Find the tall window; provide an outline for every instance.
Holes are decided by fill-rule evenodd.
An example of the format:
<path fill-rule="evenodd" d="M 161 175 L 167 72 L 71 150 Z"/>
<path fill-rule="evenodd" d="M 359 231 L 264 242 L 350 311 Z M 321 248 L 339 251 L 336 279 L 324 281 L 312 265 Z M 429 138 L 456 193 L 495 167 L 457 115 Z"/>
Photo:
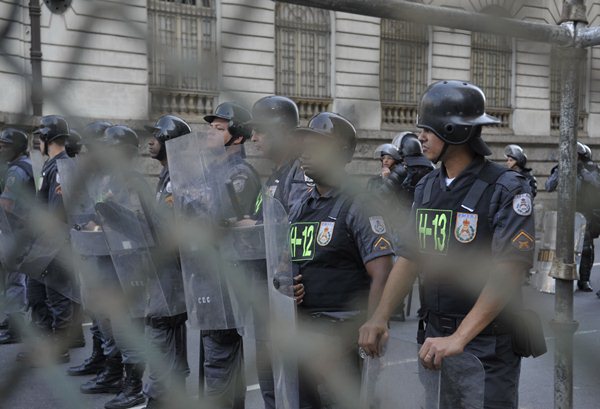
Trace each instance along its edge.
<path fill-rule="evenodd" d="M 551 130 L 558 131 L 560 126 L 560 105 L 562 86 L 562 76 L 561 59 L 557 49 L 553 48 L 551 52 L 550 79 L 550 99 L 551 121 Z M 583 64 L 581 64 L 580 81 L 579 106 L 579 131 L 581 132 L 585 131 L 585 122 L 587 118 L 585 100 L 587 89 L 586 90 L 587 58 Z"/>
<path fill-rule="evenodd" d="M 428 70 L 428 51 L 429 39 L 427 27 L 410 22 L 383 19 L 381 25 L 381 72 L 380 76 L 382 101 L 403 104 L 417 104 L 423 92 L 427 86 Z"/>
<path fill-rule="evenodd" d="M 152 111 L 201 113 L 212 110 L 212 95 L 217 89 L 216 24 L 216 14 L 213 0 L 148 0 L 149 26 L 151 34 L 150 59 L 150 88 L 152 95 Z"/>
<path fill-rule="evenodd" d="M 486 106 L 491 113 L 499 117 L 503 121 L 500 126 L 508 127 L 510 122 L 512 77 L 512 65 L 513 43 L 512 38 L 485 33 L 472 32 L 471 37 L 471 72 L 472 82 L 482 88 L 486 96 Z M 484 12 L 505 17 L 507 12 L 497 9 L 489 9 Z"/>
<path fill-rule="evenodd" d="M 306 98 L 311 99 L 329 99 L 331 95 L 330 89 L 331 79 L 331 48 L 330 41 L 331 35 L 330 16 L 329 11 L 290 4 L 276 3 L 276 90 L 278 94 L 286 95 L 298 99 Z"/>
<path fill-rule="evenodd" d="M 383 116 L 382 121 L 384 125 L 392 126 L 412 126 L 416 121 L 417 105 L 423 92 L 427 88 L 428 72 L 428 54 L 429 40 L 428 27 L 410 22 L 383 19 L 381 23 L 380 90 L 381 95 Z"/>

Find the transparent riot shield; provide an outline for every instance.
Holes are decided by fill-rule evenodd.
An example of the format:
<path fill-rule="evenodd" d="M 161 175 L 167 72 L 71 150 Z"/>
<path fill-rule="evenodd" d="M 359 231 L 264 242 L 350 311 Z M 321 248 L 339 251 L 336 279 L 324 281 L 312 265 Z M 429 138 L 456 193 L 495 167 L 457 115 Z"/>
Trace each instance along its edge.
<path fill-rule="evenodd" d="M 290 352 L 289 341 L 294 339 L 296 324 L 296 305 L 293 296 L 293 275 L 289 244 L 289 224 L 288 215 L 283 205 L 276 199 L 267 194 L 263 194 L 264 229 L 269 290 L 269 297 L 272 328 L 272 355 L 276 405 L 277 409 L 298 409 L 299 405 L 298 386 L 298 371 L 297 364 L 293 359 L 294 354 Z"/>
<path fill-rule="evenodd" d="M 235 290 L 239 271 L 223 249 L 223 238 L 230 233 L 220 227 L 231 206 L 226 187 L 227 161 L 222 139 L 211 133 L 196 133 L 170 140 L 166 144 L 174 203 L 181 264 L 188 315 L 191 325 L 200 329 L 229 329 L 242 327 L 244 314 Z"/>
<path fill-rule="evenodd" d="M 31 149 L 30 153 L 30 157 L 32 164 L 32 168 L 34 179 L 36 190 L 40 189 L 42 181 L 42 171 L 43 165 L 45 161 L 43 156 L 38 149 Z"/>
<path fill-rule="evenodd" d="M 101 177 L 85 167 L 85 164 L 80 157 L 57 160 L 57 166 L 63 201 L 70 226 L 69 234 L 72 251 L 74 271 L 78 274 L 80 285 L 82 306 L 91 311 L 98 311 L 98 304 L 107 299 L 107 291 L 116 291 L 114 284 L 118 280 L 111 262 L 102 262 L 99 258 L 110 259 L 110 252 L 104 234 L 97 226 L 97 218 L 95 210 L 95 198 L 99 195 Z"/>
<path fill-rule="evenodd" d="M 57 166 L 59 178 L 64 204 L 70 225 L 78 225 L 82 226 L 95 219 L 95 194 L 94 190 L 98 188 L 98 184 L 95 180 L 96 176 L 90 172 L 80 158 L 70 158 L 57 160 Z"/>
<path fill-rule="evenodd" d="M 391 336 L 386 345 L 383 356 L 378 358 L 366 358 L 363 368 L 361 399 L 365 408 L 376 409 L 418 408 L 423 409 L 483 409 L 484 398 L 485 372 L 482 364 L 475 356 L 467 353 L 444 359 L 441 371 L 426 370 L 420 362 L 418 356 L 420 345 Z"/>
<path fill-rule="evenodd" d="M 17 240 L 23 246 L 16 254 L 14 261 L 14 270 L 25 274 L 34 280 L 42 282 L 54 290 L 77 303 L 81 302 L 78 280 L 72 275 L 73 267 L 69 242 L 68 229 L 67 225 L 57 220 L 48 221 L 48 225 L 36 227 L 34 232 L 26 231 Z"/>
<path fill-rule="evenodd" d="M 108 248 L 118 278 L 122 288 L 125 304 L 128 308 L 132 317 L 143 317 L 148 303 L 159 303 L 166 307 L 167 302 L 162 291 L 153 294 L 153 298 L 148 297 L 147 288 L 148 280 L 157 280 L 156 268 L 151 253 L 155 246 L 155 241 L 152 235 L 152 228 L 137 191 L 137 178 L 106 177 L 101 185 L 101 189 L 105 190 L 104 194 L 98 196 L 106 199 L 95 204 L 95 208 Z"/>
<path fill-rule="evenodd" d="M 543 218 L 543 230 L 538 248 L 536 249 L 535 266 L 535 286 L 540 291 L 546 293 L 554 294 L 555 290 L 555 279 L 549 275 L 555 255 L 556 249 L 557 215 L 557 211 L 545 211 Z M 583 247 L 583 243 L 586 226 L 586 218 L 580 213 L 575 214 L 574 248 L 577 264 L 579 264 Z M 573 281 L 574 291 L 576 282 Z"/>
<path fill-rule="evenodd" d="M 14 239 L 12 229 L 9 223 L 9 220 L 3 208 L 0 205 L 0 266 L 7 270 L 10 258 L 13 251 Z"/>

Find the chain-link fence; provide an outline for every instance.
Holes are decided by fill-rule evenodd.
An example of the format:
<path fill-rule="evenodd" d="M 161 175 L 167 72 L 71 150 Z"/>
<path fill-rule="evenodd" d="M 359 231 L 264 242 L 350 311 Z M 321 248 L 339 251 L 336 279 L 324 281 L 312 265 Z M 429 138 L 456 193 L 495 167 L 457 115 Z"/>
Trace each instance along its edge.
<path fill-rule="evenodd" d="M 81 408 L 86 405 L 75 381 L 57 363 L 73 341 L 70 322 L 80 307 L 100 325 L 104 354 L 116 356 L 117 349 L 126 364 L 147 369 L 151 377 L 172 377 L 162 396 L 168 407 L 222 407 L 223 401 L 202 393 L 213 379 L 192 380 L 182 381 L 185 369 L 173 374 L 173 358 L 153 336 L 152 329 L 174 324 L 186 310 L 190 331 L 230 330 L 228 336 L 251 331 L 272 360 L 277 408 L 298 408 L 298 368 L 323 385 L 324 394 L 339 407 L 413 407 L 439 404 L 430 398 L 439 392 L 439 378 L 418 369 L 417 346 L 391 337 L 388 361 L 368 361 L 362 388 L 355 369 L 336 364 L 351 355 L 359 362 L 358 345 L 343 343 L 355 336 L 365 316 L 312 315 L 310 321 L 297 316 L 291 288 L 293 281 L 289 246 L 293 246 L 285 209 L 268 197 L 263 198 L 264 225 L 239 227 L 236 223 L 236 189 L 225 177 L 230 162 L 214 131 L 201 131 L 166 143 L 172 182 L 172 208 L 166 212 L 157 209 L 154 189 L 147 179 L 149 159 L 144 138 L 128 143 L 128 130 L 123 128 L 95 144 L 84 134 L 85 147 L 77 157 L 56 160 L 58 178 L 47 194 L 64 202 L 64 209 L 56 208 L 29 189 L 15 192 L 27 206 L 20 214 L 0 205 L 1 260 L 5 276 L 3 304 L 9 306 L 10 272 L 26 273 L 28 297 L 33 289 L 44 292 L 37 300 L 45 306 L 32 306 L 27 322 L 15 321 L 24 344 L 24 359 L 0 370 L 0 400 L 25 391 L 30 366 L 38 366 L 63 407 Z M 82 71 L 98 69 L 85 56 L 91 33 L 97 31 L 129 41 L 133 38 L 149 45 L 151 55 L 149 109 L 198 117 L 213 112 L 219 90 L 233 100 L 252 102 L 247 95 L 218 87 L 216 53 L 226 62 L 235 48 L 217 48 L 215 25 L 218 17 L 212 1 L 179 2 L 190 7 L 190 16 L 172 14 L 172 4 L 153 0 L 132 5 L 115 2 L 87 2 L 77 19 L 78 37 L 70 38 L 64 71 L 52 73 L 52 79 L 82 79 Z M 574 233 L 573 222 L 575 187 L 574 165 L 577 115 L 577 78 L 572 69 L 565 69 L 561 126 L 561 179 L 574 183 L 562 185 L 559 198 L 567 204 L 559 209 L 556 251 L 559 262 L 553 264 L 552 274 L 559 279 L 557 289 L 557 339 L 565 345 L 557 351 L 557 399 L 563 407 L 572 407 L 571 333 L 566 327 L 573 324 L 572 300 Z M 31 20 L 23 18 L 29 11 L 23 2 L 2 2 L 1 39 L 15 39 L 20 30 L 31 30 L 31 56 L 25 56 L 8 41 L 0 41 L 0 65 L 27 83 L 29 97 L 13 103 L 20 106 L 12 122 L 37 129 L 42 103 L 67 119 L 71 128 L 84 129 L 87 122 L 104 118 L 65 100 L 64 81 L 41 82 L 41 66 L 63 50 L 51 49 L 40 63 L 35 53 L 41 50 L 36 2 L 30 2 Z M 439 25 L 567 45 L 587 46 L 598 42 L 592 31 L 576 36 L 578 14 L 566 15 L 564 25 L 545 30 L 539 25 L 507 21 L 440 9 L 433 15 L 416 3 L 357 1 L 339 2 L 294 1 L 290 2 L 374 16 L 402 6 L 408 20 Z M 331 45 L 323 42 L 312 60 L 318 70 L 312 73 L 310 64 L 297 69 L 294 55 L 276 55 L 285 72 L 278 78 L 278 89 L 310 88 L 315 94 L 300 107 L 330 108 L 330 78 L 311 78 L 329 71 L 324 54 Z M 483 389 L 483 369 L 472 363 L 459 360 L 448 364 L 447 376 L 457 376 L 455 371 L 470 371 L 473 402 L 461 404 L 481 407 L 479 388 Z M 49 171 L 39 150 L 48 148 L 31 134 L 30 149 L 36 183 Z M 297 40 L 306 47 L 313 41 L 330 41 L 323 29 L 329 22 L 315 18 L 313 38 Z M 590 369 L 596 364 L 593 344 L 582 343 L 577 353 L 588 356 Z M 122 23 L 114 33 L 109 23 L 101 29 L 97 16 Z M 151 31 L 140 21 L 139 10 L 148 6 Z M 241 5 L 232 19 L 246 25 L 246 8 Z M 200 45 L 172 40 L 177 37 L 197 37 L 202 32 Z M 550 316 L 546 306 L 530 306 L 545 317 Z M 413 403 L 400 404 L 406 393 L 417 396 Z M 393 49 L 394 35 L 386 37 L 387 49 Z M 47 0 L 48 7 L 61 7 L 63 2 Z M 139 127 L 141 120 L 127 122 L 147 137 Z M 286 20 L 290 37 L 295 23 Z M 402 18 L 399 11 L 387 14 L 391 18 Z M 484 265 L 487 260 L 472 260 L 468 263 Z M 187 345 L 188 350 L 199 350 L 200 345 Z M 39 313 L 40 309 L 52 312 L 49 317 Z M 424 73 L 412 73 L 422 82 Z M 64 321 L 55 311 L 69 315 Z M 509 93 L 509 85 L 503 83 L 503 92 Z M 287 39 L 279 36 L 278 48 Z M 85 104 L 85 94 L 76 100 Z"/>

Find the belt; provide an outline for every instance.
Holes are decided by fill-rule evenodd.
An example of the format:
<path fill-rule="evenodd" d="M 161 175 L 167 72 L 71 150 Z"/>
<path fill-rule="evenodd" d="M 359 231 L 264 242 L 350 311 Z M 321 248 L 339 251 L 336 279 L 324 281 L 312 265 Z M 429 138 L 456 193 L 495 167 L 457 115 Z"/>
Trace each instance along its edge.
<path fill-rule="evenodd" d="M 187 313 L 183 313 L 170 317 L 145 317 L 145 324 L 149 326 L 154 328 L 171 327 L 175 326 L 180 325 L 186 321 L 188 317 Z"/>
<path fill-rule="evenodd" d="M 431 312 L 427 313 L 426 321 L 428 325 L 432 325 L 435 329 L 446 334 L 453 334 L 465 318 L 463 317 L 456 317 L 438 314 Z M 510 334 L 512 332 L 510 325 L 496 321 L 493 321 L 477 335 L 490 336 L 488 335 L 494 336 Z"/>

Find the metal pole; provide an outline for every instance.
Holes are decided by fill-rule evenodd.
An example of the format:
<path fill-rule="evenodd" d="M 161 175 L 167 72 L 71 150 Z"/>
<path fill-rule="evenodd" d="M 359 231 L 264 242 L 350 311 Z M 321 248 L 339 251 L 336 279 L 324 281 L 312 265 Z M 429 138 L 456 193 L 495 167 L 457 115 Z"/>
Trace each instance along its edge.
<path fill-rule="evenodd" d="M 579 324 L 574 320 L 573 307 L 573 281 L 577 279 L 577 272 L 574 255 L 574 224 L 576 197 L 576 147 L 577 141 L 580 64 L 585 54 L 583 49 L 571 48 L 561 50 L 560 55 L 563 86 L 561 95 L 560 118 L 559 165 L 558 205 L 556 251 L 551 274 L 556 280 L 555 316 L 551 323 L 556 336 L 554 384 L 555 409 L 571 409 L 573 405 L 573 335 Z"/>
<path fill-rule="evenodd" d="M 31 42 L 30 55 L 32 70 L 31 99 L 33 110 L 33 116 L 42 116 L 43 97 L 42 80 L 42 63 L 41 40 L 41 27 L 40 29 L 41 6 L 39 0 L 30 0 L 29 5 L 29 11 L 31 26 Z"/>
<path fill-rule="evenodd" d="M 277 0 L 275 1 L 357 14 L 390 19 L 410 21 L 433 26 L 439 26 L 470 31 L 491 33 L 529 40 L 568 46 L 573 44 L 574 34 L 568 27 L 516 20 L 494 16 L 452 8 L 428 5 L 400 0 Z"/>

